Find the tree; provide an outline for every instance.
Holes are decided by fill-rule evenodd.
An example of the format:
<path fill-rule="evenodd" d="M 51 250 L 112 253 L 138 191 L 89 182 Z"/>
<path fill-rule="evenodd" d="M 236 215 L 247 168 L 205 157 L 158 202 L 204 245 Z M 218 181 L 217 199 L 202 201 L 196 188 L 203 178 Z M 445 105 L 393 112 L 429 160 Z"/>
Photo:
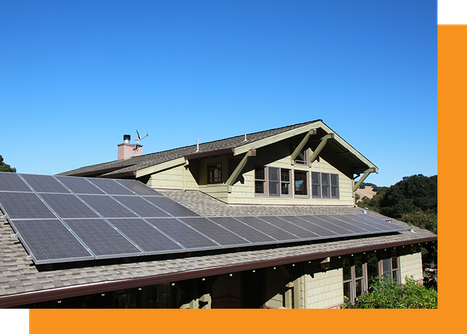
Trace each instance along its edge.
<path fill-rule="evenodd" d="M 370 282 L 369 291 L 359 296 L 353 304 L 347 300 L 341 308 L 358 309 L 432 309 L 437 308 L 437 291 L 433 288 L 428 289 L 422 285 L 417 283 L 413 278 L 406 278 L 406 284 L 399 283 L 395 280 L 386 278 L 379 277 Z"/>
<path fill-rule="evenodd" d="M 11 168 L 10 165 L 4 163 L 3 160 L 3 158 L 0 154 L 0 172 L 16 172 L 16 168 Z"/>

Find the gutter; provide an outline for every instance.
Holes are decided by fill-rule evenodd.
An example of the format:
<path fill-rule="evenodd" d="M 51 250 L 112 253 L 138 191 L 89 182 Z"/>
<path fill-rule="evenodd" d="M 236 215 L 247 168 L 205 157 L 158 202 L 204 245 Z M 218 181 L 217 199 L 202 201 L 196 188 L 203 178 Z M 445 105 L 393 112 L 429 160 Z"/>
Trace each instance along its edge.
<path fill-rule="evenodd" d="M 68 287 L 42 291 L 0 297 L 0 308 L 4 308 L 13 307 L 46 301 L 56 300 L 98 293 L 103 293 L 117 290 L 141 287 L 158 284 L 206 277 L 263 268 L 315 260 L 322 259 L 328 257 L 333 257 L 382 249 L 437 241 L 437 236 L 393 242 L 376 245 L 370 245 L 324 252 L 294 256 L 283 258 L 245 263 L 241 264 L 203 269 L 132 279 L 92 284 L 74 287 Z"/>

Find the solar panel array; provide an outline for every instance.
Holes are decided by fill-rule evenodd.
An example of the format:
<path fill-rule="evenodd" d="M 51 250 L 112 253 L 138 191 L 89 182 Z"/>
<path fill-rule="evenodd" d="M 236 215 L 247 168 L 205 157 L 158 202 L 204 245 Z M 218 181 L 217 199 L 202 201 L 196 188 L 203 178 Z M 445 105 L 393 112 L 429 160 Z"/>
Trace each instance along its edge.
<path fill-rule="evenodd" d="M 395 232 L 406 229 L 365 214 L 284 216 L 203 217 L 138 181 L 8 173 L 0 173 L 0 206 L 35 264 L 57 263 L 98 259 L 126 257 L 239 247 L 318 240 Z"/>

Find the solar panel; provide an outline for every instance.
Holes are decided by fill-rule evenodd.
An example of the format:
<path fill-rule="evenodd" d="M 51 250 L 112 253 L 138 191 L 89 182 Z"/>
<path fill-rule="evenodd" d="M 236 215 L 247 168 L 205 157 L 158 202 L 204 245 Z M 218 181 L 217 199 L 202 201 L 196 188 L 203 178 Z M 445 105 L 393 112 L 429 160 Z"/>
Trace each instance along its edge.
<path fill-rule="evenodd" d="M 184 224 L 178 220 L 173 218 L 163 218 L 159 219 L 146 219 L 148 222 L 167 235 L 178 242 L 184 247 L 190 250 L 193 250 L 207 248 L 220 248 L 220 246 L 212 240 L 203 235 Z"/>
<path fill-rule="evenodd" d="M 181 221 L 215 241 L 222 246 L 243 245 L 250 244 L 248 241 L 231 232 L 211 221 L 205 218 L 180 218 Z"/>
<path fill-rule="evenodd" d="M 168 213 L 175 217 L 194 217 L 199 216 L 198 214 L 176 202 L 166 197 L 145 197 L 144 198 Z"/>
<path fill-rule="evenodd" d="M 244 223 L 238 220 L 233 217 L 210 217 L 210 221 L 211 220 L 235 233 L 240 236 L 252 243 L 256 244 L 273 243 L 277 240 Z"/>
<path fill-rule="evenodd" d="M 59 217 L 64 218 L 96 218 L 99 216 L 87 206 L 77 197 L 71 194 L 41 194 L 41 196 L 45 201 Z"/>
<path fill-rule="evenodd" d="M 299 237 L 295 235 L 285 231 L 257 217 L 235 217 L 239 220 L 251 227 L 256 229 L 277 240 L 281 242 L 290 241 L 299 239 Z"/>
<path fill-rule="evenodd" d="M 125 207 L 109 196 L 105 195 L 80 195 L 78 197 L 86 202 L 90 206 L 99 214 L 103 217 L 107 218 L 126 217 L 131 217 L 136 218 L 137 216 L 129 209 Z"/>
<path fill-rule="evenodd" d="M 101 258 L 112 257 L 133 256 L 142 255 L 143 253 L 112 227 L 108 223 L 101 219 L 68 219 L 64 221 L 89 248 L 96 256 L 96 259 Z"/>
<path fill-rule="evenodd" d="M 140 217 L 149 217 L 153 218 L 158 217 L 169 217 L 169 215 L 152 204 L 146 201 L 142 198 L 138 196 L 117 196 L 113 198 L 130 209 Z"/>
<path fill-rule="evenodd" d="M 79 194 L 104 194 L 104 192 L 99 189 L 91 183 L 84 178 L 77 177 L 59 176 L 54 177 L 60 182 L 70 189 L 72 193 Z"/>
<path fill-rule="evenodd" d="M 33 258 L 36 264 L 46 263 L 75 261 L 86 260 L 91 260 L 95 257 L 87 251 L 83 246 L 58 219 L 48 220 L 16 220 L 12 222 L 12 226 L 27 249 L 29 253 Z"/>
<path fill-rule="evenodd" d="M 55 179 L 51 176 L 46 175 L 22 174 L 21 175 L 24 179 L 36 192 L 53 193 L 70 193 L 66 188 Z"/>
<path fill-rule="evenodd" d="M 19 176 L 18 174 L 9 172 L 0 172 L 0 191 L 26 191 L 31 192 L 31 190 L 24 182 Z"/>
<path fill-rule="evenodd" d="M 273 225 L 286 231 L 301 238 L 308 239 L 312 238 L 316 238 L 316 234 L 309 231 L 309 230 L 302 228 L 297 225 L 295 225 L 291 222 L 287 221 L 286 219 L 282 217 L 271 216 L 268 216 L 264 217 L 259 217 L 262 219 Z"/>
<path fill-rule="evenodd" d="M 104 258 L 112 258 L 218 249 L 225 247 L 242 247 L 359 236 L 370 234 L 391 233 L 407 229 L 364 214 L 238 217 L 203 217 L 160 193 L 135 180 L 120 180 L 6 173 L 0 173 L 0 206 L 36 264 L 77 261 Z"/>
<path fill-rule="evenodd" d="M 142 219 L 109 219 L 109 222 L 129 238 L 148 254 L 153 253 L 168 253 L 178 251 L 184 251 L 186 250 L 168 237 L 163 234 L 154 227 Z"/>
<path fill-rule="evenodd" d="M 162 196 L 160 193 L 149 187 L 139 181 L 131 180 L 116 180 L 116 182 L 132 191 L 137 194 L 140 195 L 145 195 Z"/>
<path fill-rule="evenodd" d="M 17 219 L 40 218 L 56 218 L 52 212 L 39 198 L 36 194 L 32 193 L 0 192 L 0 202 L 2 207 L 2 211 L 7 214 L 10 219 Z"/>
<path fill-rule="evenodd" d="M 100 189 L 106 193 L 112 195 L 134 195 L 134 193 L 128 189 L 116 182 L 115 180 L 111 179 L 89 178 L 87 178 L 87 180 Z"/>

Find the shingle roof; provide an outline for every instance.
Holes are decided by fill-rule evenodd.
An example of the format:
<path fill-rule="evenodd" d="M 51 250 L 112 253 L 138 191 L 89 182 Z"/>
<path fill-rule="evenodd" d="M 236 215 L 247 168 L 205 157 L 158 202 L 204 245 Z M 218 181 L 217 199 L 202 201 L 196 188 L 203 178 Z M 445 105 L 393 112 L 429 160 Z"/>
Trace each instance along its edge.
<path fill-rule="evenodd" d="M 117 174 L 129 172 L 134 172 L 141 169 L 159 164 L 189 155 L 196 152 L 197 146 L 192 145 L 170 150 L 138 156 L 123 160 L 117 160 L 90 166 L 83 167 L 73 170 L 61 173 L 58 175 L 79 176 L 84 176 L 98 174 L 110 177 Z M 244 139 L 245 135 L 243 134 L 238 136 L 199 144 L 199 153 L 215 151 L 230 148 L 236 148 L 245 145 Z M 322 120 L 316 120 L 274 129 L 247 134 L 248 143 L 250 143 L 273 136 L 301 127 L 317 122 Z"/>
<path fill-rule="evenodd" d="M 196 277 L 216 268 L 235 271 L 249 265 L 261 267 L 261 263 L 274 260 L 283 263 L 292 263 L 297 257 L 304 256 L 310 259 L 319 257 L 332 252 L 346 254 L 367 247 L 375 249 L 382 248 L 389 244 L 409 244 L 429 240 L 435 240 L 436 236 L 428 231 L 417 228 L 413 232 L 409 231 L 394 234 L 294 245 L 247 249 L 222 253 L 201 253 L 194 255 L 182 255 L 178 257 L 160 258 L 137 262 L 127 261 L 86 265 L 79 264 L 74 267 L 50 270 L 32 265 L 31 261 L 26 259 L 27 254 L 19 240 L 9 237 L 14 232 L 6 220 L 0 220 L 0 307 L 16 305 L 11 300 L 20 297 L 26 293 L 37 293 L 54 291 L 59 299 L 62 292 L 64 297 L 70 289 L 54 290 L 60 288 L 85 288 L 108 289 L 100 291 L 109 291 L 116 288 L 112 285 L 129 279 L 136 284 L 150 278 L 167 277 L 173 275 L 190 273 L 190 278 Z M 310 214 L 329 214 L 362 213 L 362 209 L 355 207 L 337 207 L 283 206 L 228 205 L 198 191 L 162 191 L 168 196 L 200 214 L 207 216 L 232 215 L 241 215 Z M 404 222 L 392 221 L 395 225 L 408 226 Z M 383 217 L 370 211 L 369 214 L 382 218 Z"/>

